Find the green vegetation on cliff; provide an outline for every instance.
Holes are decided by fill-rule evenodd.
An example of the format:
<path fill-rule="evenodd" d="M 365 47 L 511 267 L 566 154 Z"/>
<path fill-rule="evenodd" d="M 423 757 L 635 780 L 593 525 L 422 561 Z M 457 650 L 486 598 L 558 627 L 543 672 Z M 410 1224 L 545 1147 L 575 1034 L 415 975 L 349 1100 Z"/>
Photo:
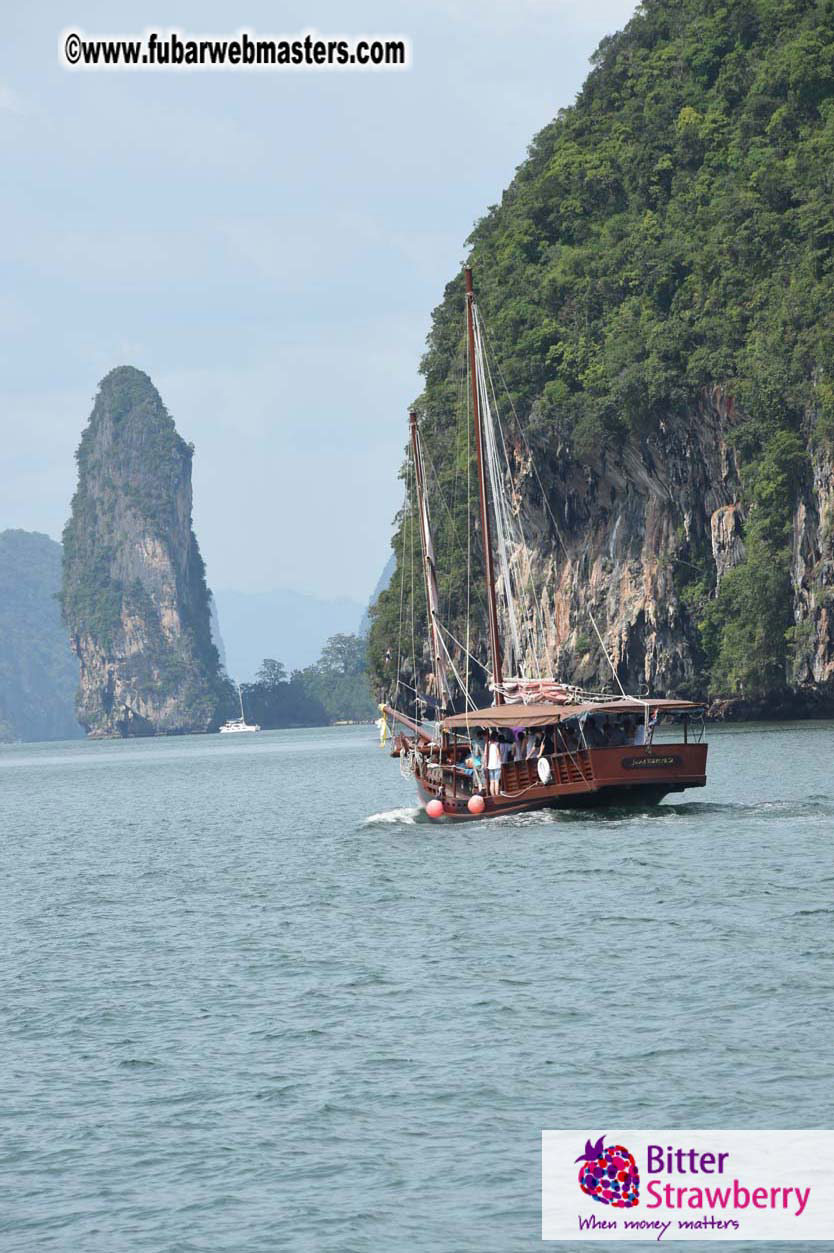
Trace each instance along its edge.
<path fill-rule="evenodd" d="M 61 582 L 61 546 L 44 534 L 15 530 L 0 531 L 0 741 L 69 739 L 83 735 L 74 713 L 74 701 L 78 680 L 78 663 L 71 650 L 61 618 L 58 598 Z"/>
<path fill-rule="evenodd" d="M 694 572 L 684 592 L 701 633 L 706 681 L 714 691 L 763 693 L 785 682 L 792 642 L 788 529 L 792 506 L 809 472 L 809 451 L 834 437 L 834 8 L 829 0 L 647 0 L 622 32 L 602 42 L 578 101 L 539 133 L 503 199 L 477 224 L 469 241 L 479 300 L 513 401 L 540 449 L 560 443 L 576 462 L 592 465 L 630 439 L 651 445 L 670 416 L 697 422 L 699 396 L 716 384 L 733 399 L 738 417 L 732 435 L 743 473 L 746 559 L 723 579 L 716 600 L 714 574 Z M 448 500 L 462 464 L 455 440 L 464 286 L 458 275 L 435 312 L 424 368 L 425 437 Z M 372 671 L 382 680 L 384 647 L 397 637 L 400 579 L 380 599 L 371 641 Z M 440 568 L 451 568 L 451 522 L 436 516 Z"/>
<path fill-rule="evenodd" d="M 715 690 L 724 693 L 741 692 L 756 699 L 785 686 L 786 644 L 792 639 L 792 590 L 790 574 L 790 519 L 798 483 L 808 461 L 801 441 L 793 431 L 782 430 L 769 439 L 762 455 L 750 463 L 746 485 L 751 507 L 745 538 L 746 560 L 724 575 L 717 598 L 701 601 L 699 623 L 706 652 L 712 663 L 712 682 Z"/>

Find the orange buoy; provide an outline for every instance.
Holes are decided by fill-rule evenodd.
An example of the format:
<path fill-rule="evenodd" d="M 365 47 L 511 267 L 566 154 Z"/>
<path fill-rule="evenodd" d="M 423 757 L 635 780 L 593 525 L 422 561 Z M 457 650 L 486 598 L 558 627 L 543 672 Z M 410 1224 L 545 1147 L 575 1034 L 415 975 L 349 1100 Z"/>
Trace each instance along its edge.
<path fill-rule="evenodd" d="M 442 802 L 438 799 L 435 798 L 430 800 L 426 806 L 426 811 L 429 817 L 434 819 L 443 816 L 444 812 L 444 807 Z"/>
<path fill-rule="evenodd" d="M 471 796 L 468 802 L 467 807 L 470 813 L 476 815 L 483 813 L 485 806 L 485 800 L 481 795 L 477 794 Z"/>

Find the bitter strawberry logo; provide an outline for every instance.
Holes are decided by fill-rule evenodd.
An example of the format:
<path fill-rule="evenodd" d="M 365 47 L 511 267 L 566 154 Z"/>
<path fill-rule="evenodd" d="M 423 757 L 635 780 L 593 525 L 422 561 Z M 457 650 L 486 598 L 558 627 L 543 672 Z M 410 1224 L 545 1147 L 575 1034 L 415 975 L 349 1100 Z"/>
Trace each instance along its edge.
<path fill-rule="evenodd" d="M 585 1152 L 575 1160 L 582 1163 L 578 1177 L 581 1190 L 595 1201 L 618 1208 L 635 1207 L 639 1201 L 639 1172 L 633 1155 L 623 1145 L 603 1146 L 605 1135 L 593 1145 L 589 1139 L 586 1143 Z"/>

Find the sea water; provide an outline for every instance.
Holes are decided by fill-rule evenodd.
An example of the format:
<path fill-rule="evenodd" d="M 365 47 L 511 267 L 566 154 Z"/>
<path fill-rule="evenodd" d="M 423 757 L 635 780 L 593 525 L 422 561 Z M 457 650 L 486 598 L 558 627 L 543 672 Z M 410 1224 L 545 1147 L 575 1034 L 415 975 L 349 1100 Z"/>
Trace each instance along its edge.
<path fill-rule="evenodd" d="M 0 750 L 2 848 L 0 1246 L 4 1251 L 379 1250 L 532 1250 L 540 1247 L 540 1130 L 576 1126 L 600 1133 L 619 1127 L 810 1128 L 832 1126 L 834 953 L 834 726 L 828 722 L 711 729 L 708 786 L 645 812 L 543 813 L 449 826 L 430 823 L 370 727 L 136 741 L 6 746 Z"/>

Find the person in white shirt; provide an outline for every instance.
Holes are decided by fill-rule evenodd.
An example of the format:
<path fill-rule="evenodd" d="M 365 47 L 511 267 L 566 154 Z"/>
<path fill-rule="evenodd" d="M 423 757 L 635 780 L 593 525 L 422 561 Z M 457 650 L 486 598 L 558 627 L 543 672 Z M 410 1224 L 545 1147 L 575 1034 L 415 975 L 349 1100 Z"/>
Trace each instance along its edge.
<path fill-rule="evenodd" d="M 487 751 L 487 767 L 489 779 L 489 787 L 490 795 L 495 797 L 499 795 L 502 762 L 501 745 L 496 737 L 490 739 Z"/>

